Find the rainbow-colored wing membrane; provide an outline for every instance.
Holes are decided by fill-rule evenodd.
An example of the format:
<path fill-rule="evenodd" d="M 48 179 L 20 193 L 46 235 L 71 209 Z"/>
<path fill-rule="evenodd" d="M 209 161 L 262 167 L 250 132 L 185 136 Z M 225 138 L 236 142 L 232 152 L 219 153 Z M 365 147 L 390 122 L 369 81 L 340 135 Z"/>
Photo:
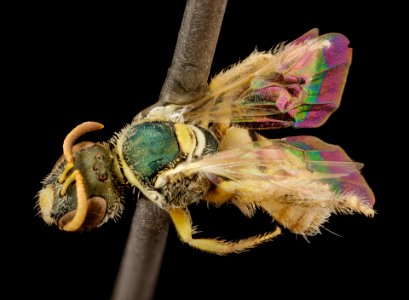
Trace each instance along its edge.
<path fill-rule="evenodd" d="M 299 128 L 306 127 L 317 127 L 323 124 L 328 118 L 339 106 L 352 57 L 352 49 L 348 48 L 349 40 L 340 33 L 330 33 L 318 37 L 318 29 L 313 29 L 291 43 L 271 52 L 255 52 L 241 63 L 218 75 L 213 79 L 210 86 L 213 98 L 207 105 L 213 107 L 207 121 L 217 123 L 233 123 L 245 128 L 258 129 L 264 129 L 281 128 L 291 126 Z M 191 118 L 198 118 L 200 114 L 191 114 Z"/>
<path fill-rule="evenodd" d="M 373 193 L 360 173 L 360 168 L 363 166 L 358 163 L 353 163 L 343 149 L 338 146 L 328 144 L 313 136 L 293 136 L 284 139 L 287 144 L 295 148 L 288 148 L 292 153 L 297 155 L 301 159 L 305 161 L 309 170 L 313 173 L 331 174 L 340 175 L 333 178 L 323 179 L 323 181 L 329 184 L 334 192 L 350 195 L 355 195 L 368 206 L 372 207 L 376 201 Z"/>
<path fill-rule="evenodd" d="M 322 125 L 328 118 L 339 106 L 347 76 L 352 57 L 352 49 L 348 48 L 349 41 L 346 37 L 340 34 L 333 33 L 322 36 L 319 40 L 327 41 L 329 45 L 317 50 L 313 51 L 297 64 L 290 73 L 298 78 L 305 79 L 307 83 L 302 87 L 305 97 L 301 105 L 296 105 L 287 112 L 294 119 L 294 127 L 316 127 Z M 283 108 L 290 100 L 289 98 L 288 102 L 284 102 Z"/>
<path fill-rule="evenodd" d="M 220 151 L 216 154 L 203 157 L 179 168 L 179 171 L 190 173 L 199 172 L 203 174 L 213 182 L 216 187 L 206 195 L 206 199 L 230 199 L 245 215 L 252 216 L 257 208 L 261 208 L 272 216 L 278 222 L 296 234 L 311 235 L 318 233 L 323 223 L 334 213 L 359 213 L 369 216 L 373 216 L 375 212 L 372 208 L 375 201 L 373 193 L 360 173 L 363 164 L 353 162 L 340 147 L 326 143 L 313 136 L 301 136 L 270 140 L 260 135 L 255 134 L 244 128 L 230 127 L 220 142 Z"/>

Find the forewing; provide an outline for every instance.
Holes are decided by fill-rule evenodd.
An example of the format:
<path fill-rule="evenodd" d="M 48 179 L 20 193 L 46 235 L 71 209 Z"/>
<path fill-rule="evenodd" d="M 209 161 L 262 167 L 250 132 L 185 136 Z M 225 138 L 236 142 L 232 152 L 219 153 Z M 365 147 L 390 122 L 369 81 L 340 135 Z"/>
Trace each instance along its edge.
<path fill-rule="evenodd" d="M 227 128 L 233 123 L 245 128 L 258 129 L 267 129 L 289 127 L 317 127 L 323 124 L 338 107 L 341 99 L 352 56 L 352 49 L 348 48 L 349 40 L 340 33 L 330 33 L 318 37 L 318 29 L 313 29 L 291 43 L 269 52 L 255 52 L 242 62 L 217 75 L 210 84 L 211 94 L 205 104 L 190 111 L 185 116 L 187 120 L 196 120 L 200 119 L 205 123 L 225 124 Z"/>
<path fill-rule="evenodd" d="M 186 174 L 203 173 L 217 184 L 214 178 L 219 177 L 225 180 L 240 182 L 244 180 L 250 180 L 256 182 L 268 182 L 269 187 L 280 186 L 285 187 L 288 182 L 317 182 L 327 187 L 332 193 L 339 194 L 357 195 L 367 206 L 372 206 L 375 200 L 371 190 L 360 173 L 363 164 L 352 161 L 342 149 L 338 146 L 328 144 L 313 136 L 297 136 L 280 139 L 270 140 L 241 128 L 229 128 L 220 145 L 220 152 L 199 158 L 188 163 L 184 163 L 172 170 L 166 171 L 170 174 L 182 172 Z M 259 187 L 254 185 L 254 191 Z"/>
<path fill-rule="evenodd" d="M 372 207 L 375 201 L 373 193 L 360 173 L 363 164 L 353 162 L 340 147 L 328 144 L 315 137 L 309 136 L 288 137 L 283 139 L 270 140 L 245 129 L 233 127 L 227 130 L 226 134 L 220 144 L 220 153 L 206 156 L 188 163 L 182 163 L 174 169 L 167 171 L 167 177 L 179 173 L 190 175 L 196 173 L 204 174 L 214 183 L 215 187 L 212 191 L 213 195 L 220 193 L 224 195 L 228 194 L 232 202 L 236 205 L 247 215 L 252 215 L 256 207 L 261 207 L 266 211 L 277 221 L 293 232 L 306 235 L 318 233 L 320 227 L 332 213 L 361 213 L 371 217 L 374 213 Z"/>

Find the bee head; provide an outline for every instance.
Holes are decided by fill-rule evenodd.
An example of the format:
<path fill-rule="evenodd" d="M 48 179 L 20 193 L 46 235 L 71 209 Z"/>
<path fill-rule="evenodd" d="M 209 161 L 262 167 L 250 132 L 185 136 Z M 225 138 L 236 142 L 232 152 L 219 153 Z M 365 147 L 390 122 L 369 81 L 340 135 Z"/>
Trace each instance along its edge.
<path fill-rule="evenodd" d="M 55 224 L 64 231 L 80 231 L 99 227 L 111 218 L 117 218 L 122 211 L 123 187 L 122 177 L 115 155 L 108 144 L 104 143 L 82 142 L 74 145 L 77 139 L 85 133 L 103 128 L 102 124 L 94 122 L 86 122 L 79 125 L 68 134 L 64 141 L 63 148 L 63 155 L 56 163 L 50 174 L 43 180 L 43 186 L 38 195 L 38 203 L 39 213 L 45 222 L 49 224 Z"/>

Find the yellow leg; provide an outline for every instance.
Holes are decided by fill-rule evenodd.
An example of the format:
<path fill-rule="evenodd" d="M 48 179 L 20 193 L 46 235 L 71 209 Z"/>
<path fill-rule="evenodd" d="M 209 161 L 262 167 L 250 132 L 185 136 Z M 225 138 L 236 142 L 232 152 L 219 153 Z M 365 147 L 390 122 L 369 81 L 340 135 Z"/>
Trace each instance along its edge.
<path fill-rule="evenodd" d="M 254 236 L 236 241 L 232 242 L 209 238 L 207 239 L 195 239 L 191 236 L 194 234 L 190 213 L 187 209 L 177 208 L 173 208 L 168 210 L 181 240 L 193 247 L 208 252 L 221 255 L 232 253 L 237 253 L 254 247 L 273 238 L 281 233 L 279 226 L 272 232 L 266 234 Z"/>
<path fill-rule="evenodd" d="M 222 181 L 222 182 L 217 185 L 216 185 L 206 193 L 205 197 L 204 197 L 206 201 L 218 206 L 231 199 L 235 192 L 235 189 L 232 184 L 231 184 L 227 181 Z"/>

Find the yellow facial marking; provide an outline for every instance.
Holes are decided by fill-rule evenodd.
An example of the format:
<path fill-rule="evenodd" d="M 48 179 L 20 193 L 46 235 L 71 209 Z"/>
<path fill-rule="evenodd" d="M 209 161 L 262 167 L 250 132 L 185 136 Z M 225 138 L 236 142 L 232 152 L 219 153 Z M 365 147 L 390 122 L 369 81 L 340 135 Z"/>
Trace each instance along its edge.
<path fill-rule="evenodd" d="M 41 215 L 43 219 L 47 224 L 51 224 L 54 223 L 54 219 L 50 217 L 51 212 L 54 202 L 55 198 L 54 195 L 54 191 L 51 186 L 46 186 L 48 187 L 42 189 L 39 194 L 39 199 L 38 203 L 40 208 Z"/>

